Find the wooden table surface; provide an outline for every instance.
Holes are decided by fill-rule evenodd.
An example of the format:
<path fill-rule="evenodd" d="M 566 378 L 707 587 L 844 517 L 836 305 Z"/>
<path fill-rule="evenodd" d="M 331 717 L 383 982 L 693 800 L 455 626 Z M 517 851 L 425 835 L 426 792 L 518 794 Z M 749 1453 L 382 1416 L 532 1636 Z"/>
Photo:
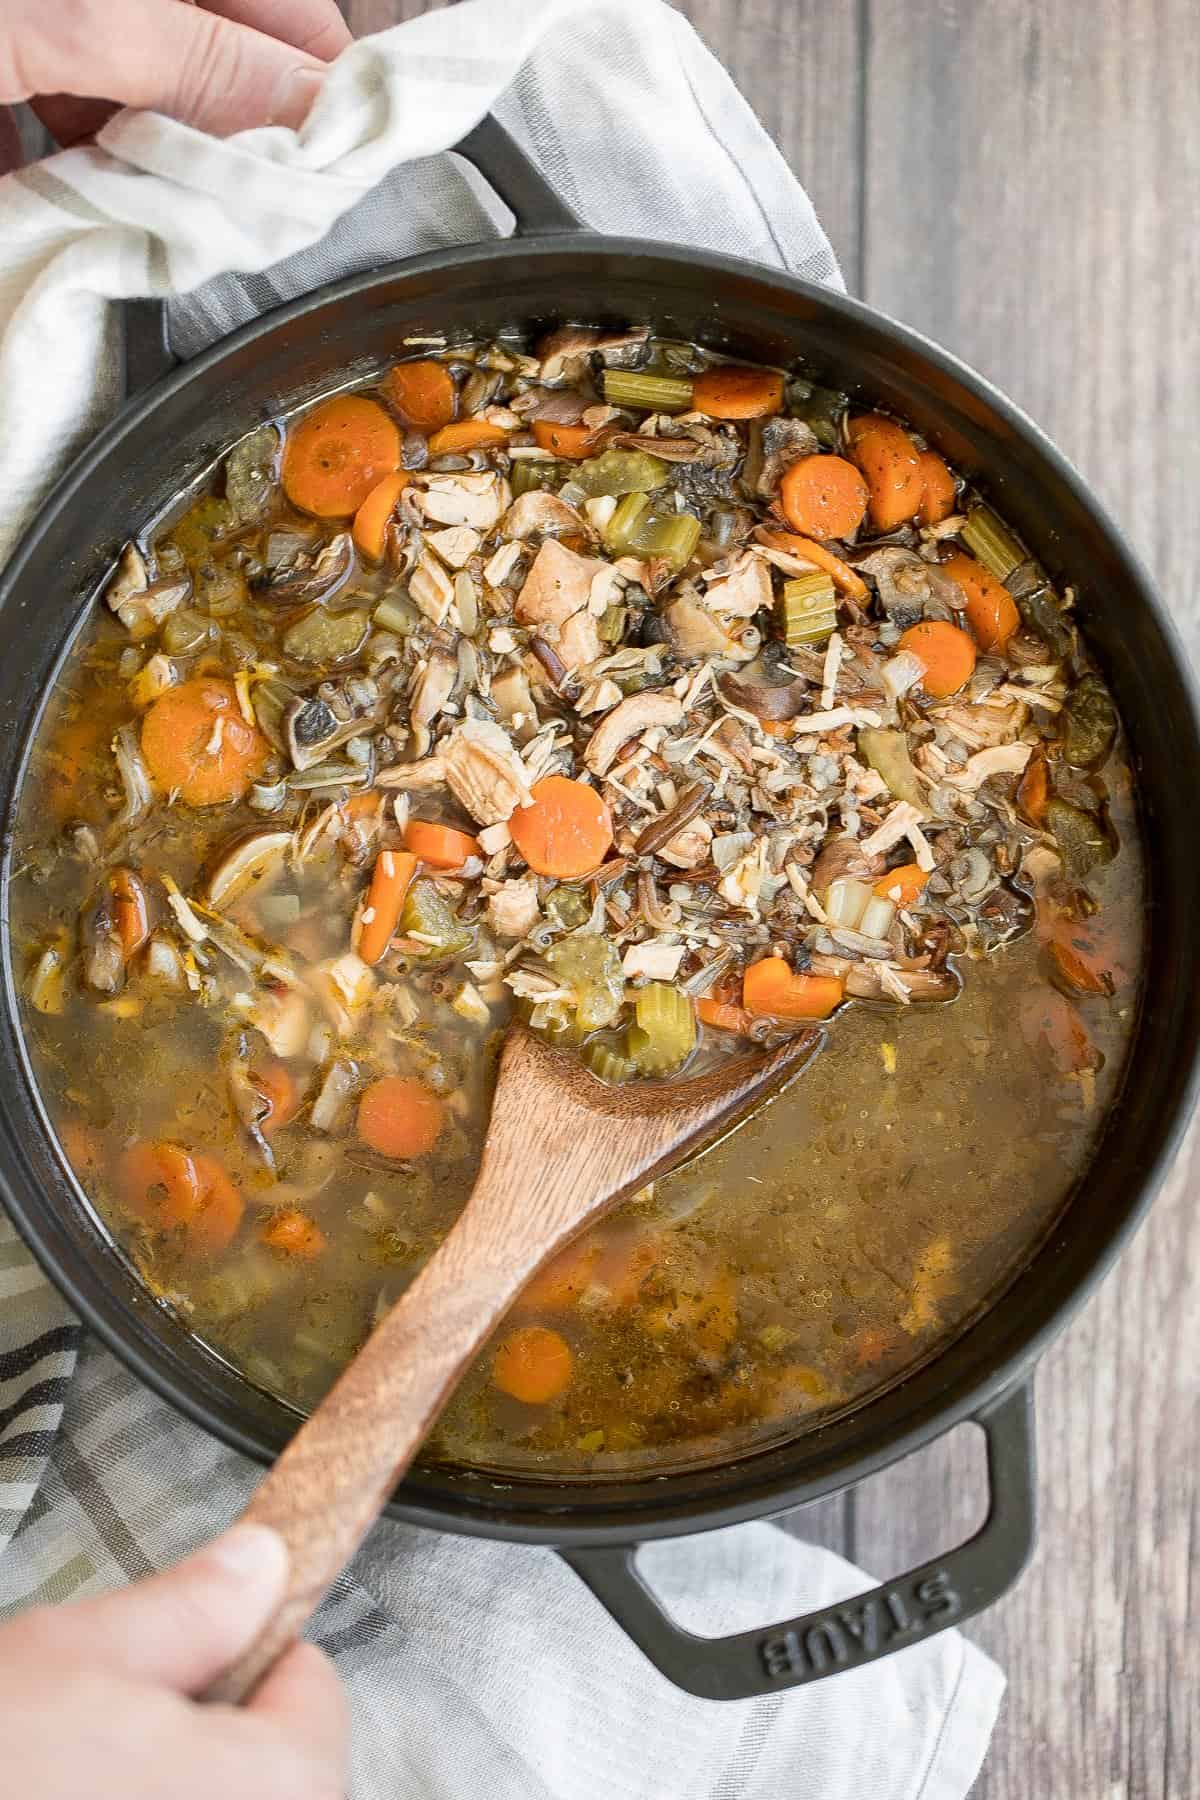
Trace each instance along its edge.
<path fill-rule="evenodd" d="M 728 67 L 812 196 L 853 292 L 951 348 L 1027 408 L 1090 479 L 1149 563 L 1194 653 L 1200 652 L 1200 456 L 1195 416 L 1200 362 L 1200 15 L 1193 0 L 680 0 L 681 8 Z M 1200 1618 L 1188 1616 L 1193 1575 L 1200 1586 L 1198 1371 L 1200 1367 L 1200 1135 L 1194 1131 L 1146 1226 L 1107 1282 L 1043 1361 L 1037 1379 L 1041 1520 L 1037 1556 L 1016 1591 L 966 1630 L 1006 1668 L 1010 1685 L 977 1800 L 1194 1800 L 1200 1793 Z M 985 1502 L 975 1428 L 967 1428 L 848 1494 L 798 1516 L 798 1526 L 886 1577 L 968 1535 Z M 428 10 L 425 0 L 346 0 L 349 19 L 360 34 Z"/>

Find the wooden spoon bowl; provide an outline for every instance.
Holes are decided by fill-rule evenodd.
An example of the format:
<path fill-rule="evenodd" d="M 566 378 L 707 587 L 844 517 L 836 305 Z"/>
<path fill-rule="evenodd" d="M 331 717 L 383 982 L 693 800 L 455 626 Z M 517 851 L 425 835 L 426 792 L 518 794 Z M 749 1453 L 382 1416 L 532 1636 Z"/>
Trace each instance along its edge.
<path fill-rule="evenodd" d="M 262 1480 L 243 1516 L 276 1528 L 290 1548 L 289 1582 L 280 1607 L 251 1649 L 216 1683 L 210 1698 L 237 1701 L 248 1695 L 296 1637 L 381 1510 L 470 1362 L 532 1275 L 577 1233 L 622 1199 L 728 1129 L 801 1069 L 819 1040 L 818 1031 L 802 1032 L 768 1053 L 742 1055 L 696 1080 L 612 1087 L 596 1079 L 575 1056 L 547 1045 L 521 1024 L 511 1027 L 501 1054 L 491 1117 L 476 1185 L 452 1230 Z"/>

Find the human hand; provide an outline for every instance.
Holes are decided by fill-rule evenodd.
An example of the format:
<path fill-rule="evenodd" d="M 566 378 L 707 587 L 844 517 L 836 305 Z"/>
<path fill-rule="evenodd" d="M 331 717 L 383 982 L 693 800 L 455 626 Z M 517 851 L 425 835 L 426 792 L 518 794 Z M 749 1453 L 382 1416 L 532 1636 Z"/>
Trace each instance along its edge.
<path fill-rule="evenodd" d="M 64 146 L 94 133 L 118 105 L 157 109 L 218 136 L 267 122 L 298 126 L 309 112 L 327 65 L 352 39 L 334 0 L 99 0 L 0 0 L 0 104 L 30 100 L 46 126 Z"/>
<path fill-rule="evenodd" d="M 199 1704 L 194 1698 L 250 1646 L 283 1592 L 288 1555 L 278 1535 L 256 1524 L 236 1527 L 173 1569 L 103 1597 L 28 1611 L 0 1629 L 0 1723 L 5 1793 L 28 1800 L 188 1800 L 341 1800 L 345 1790 L 348 1728 L 345 1700 L 330 1662 L 313 1646 L 299 1643 L 280 1661 L 245 1708 Z"/>

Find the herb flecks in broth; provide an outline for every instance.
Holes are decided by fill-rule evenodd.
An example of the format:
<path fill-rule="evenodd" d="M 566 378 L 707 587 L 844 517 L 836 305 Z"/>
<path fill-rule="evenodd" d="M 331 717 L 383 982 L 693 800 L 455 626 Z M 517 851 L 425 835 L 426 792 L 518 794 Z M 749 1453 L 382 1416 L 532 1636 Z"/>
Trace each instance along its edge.
<path fill-rule="evenodd" d="M 256 1381 L 309 1405 L 449 1229 L 477 1166 L 497 1041 L 513 1010 L 612 1082 L 664 1079 L 827 1019 L 826 1051 L 783 1101 L 563 1252 L 531 1285 L 437 1429 L 435 1454 L 550 1473 L 650 1466 L 730 1453 L 792 1429 L 898 1376 L 985 1303 L 1047 1227 L 1090 1152 L 1131 1025 L 1140 945 L 1134 808 L 1115 710 L 1062 595 L 993 510 L 906 425 L 793 373 L 724 363 L 691 345 L 569 327 L 527 352 L 508 343 L 429 351 L 233 446 L 207 493 L 169 527 L 125 550 L 55 700 L 26 794 L 13 922 L 28 960 L 29 1028 L 39 1076 L 72 1166 L 156 1292 Z"/>

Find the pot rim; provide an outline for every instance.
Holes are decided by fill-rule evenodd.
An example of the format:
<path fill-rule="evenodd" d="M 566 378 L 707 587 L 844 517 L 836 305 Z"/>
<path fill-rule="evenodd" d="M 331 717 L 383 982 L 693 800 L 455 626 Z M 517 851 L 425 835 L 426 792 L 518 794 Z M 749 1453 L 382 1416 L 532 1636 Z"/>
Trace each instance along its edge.
<path fill-rule="evenodd" d="M 738 1476 L 738 1495 L 704 1496 L 705 1468 L 586 1484 L 415 1468 L 388 1505 L 391 1518 L 468 1535 L 568 1546 L 612 1544 L 720 1527 L 800 1506 L 878 1471 L 974 1415 L 1025 1378 L 1044 1349 L 1103 1278 L 1147 1212 L 1189 1119 L 1200 1086 L 1200 1010 L 1187 1039 L 1188 1067 L 1140 1183 L 1124 1210 L 1105 1219 L 1079 1272 L 1062 1289 L 1028 1280 L 1058 1255 L 1079 1195 L 1068 1201 L 1050 1232 L 989 1308 L 936 1355 L 887 1393 L 911 1389 L 917 1398 L 906 1417 L 865 1451 L 850 1444 L 832 1458 L 819 1456 L 824 1427 L 712 1467 L 714 1477 Z M 1145 568 L 1088 484 L 1033 420 L 982 376 L 926 336 L 852 297 L 746 259 L 645 240 L 584 232 L 502 239 L 434 252 L 340 278 L 251 321 L 170 373 L 121 409 L 53 486 L 0 577 L 0 610 L 20 581 L 47 515 L 70 501 L 170 395 L 203 378 L 241 348 L 339 302 L 363 297 L 413 276 L 462 273 L 518 254 L 524 266 L 565 257 L 577 262 L 618 259 L 627 268 L 650 258 L 698 275 L 761 283 L 772 294 L 875 331 L 922 366 L 958 384 L 1054 472 L 1108 542 L 1136 599 L 1152 616 L 1168 647 L 1184 702 L 1191 760 L 1200 771 L 1200 704 L 1191 667 Z M 0 1168 L 0 1196 L 43 1270 L 107 1347 L 161 1397 L 231 1447 L 266 1465 L 277 1452 L 237 1421 L 231 1405 L 206 1400 L 197 1381 L 181 1388 L 162 1358 L 145 1351 L 115 1295 L 111 1318 L 59 1261 L 34 1205 L 27 1206 Z M 992 1340 L 982 1374 L 966 1358 L 964 1368 L 941 1386 L 932 1377 L 949 1348 L 968 1346 L 986 1327 Z M 5 1005 L 18 1021 L 8 944 L 5 909 Z M 518 1489 L 531 1500 L 526 1516 L 511 1514 L 511 1496 Z M 786 1467 L 788 1450 L 802 1449 L 812 1469 Z M 695 1496 L 682 1506 L 674 1491 L 686 1481 Z M 1026 1305 L 1009 1305 L 1024 1283 Z M 23 1074 L 42 1108 L 27 1062 Z"/>

